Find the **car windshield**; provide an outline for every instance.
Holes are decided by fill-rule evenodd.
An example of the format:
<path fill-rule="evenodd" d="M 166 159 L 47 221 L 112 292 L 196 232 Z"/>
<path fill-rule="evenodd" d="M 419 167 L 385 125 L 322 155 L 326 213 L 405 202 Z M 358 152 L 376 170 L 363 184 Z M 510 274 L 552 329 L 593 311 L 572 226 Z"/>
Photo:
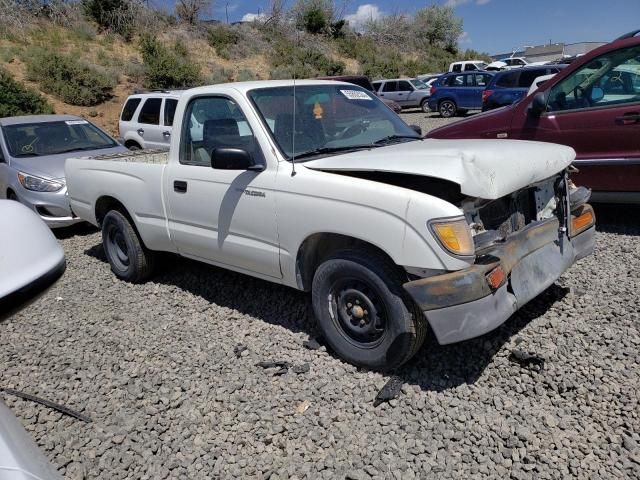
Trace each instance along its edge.
<path fill-rule="evenodd" d="M 480 62 L 478 63 L 474 63 L 474 64 L 478 70 L 485 70 L 488 65 L 488 64 L 484 62 Z"/>
<path fill-rule="evenodd" d="M 45 156 L 89 150 L 96 150 L 115 147 L 117 143 L 87 120 L 73 120 L 7 125 L 2 128 L 8 149 L 12 157 L 34 157 Z"/>
<path fill-rule="evenodd" d="M 378 147 L 392 143 L 416 140 L 422 138 L 374 95 L 366 90 L 356 86 L 326 85 L 299 85 L 295 89 L 295 102 L 293 96 L 294 86 L 259 89 L 249 92 L 249 96 L 281 151 L 289 161 L 294 157 L 298 159 L 347 151 L 353 149 Z"/>
<path fill-rule="evenodd" d="M 411 82 L 414 86 L 415 88 L 419 90 L 423 90 L 428 89 L 428 86 L 422 81 L 418 79 L 413 79 L 415 80 L 411 80 Z"/>

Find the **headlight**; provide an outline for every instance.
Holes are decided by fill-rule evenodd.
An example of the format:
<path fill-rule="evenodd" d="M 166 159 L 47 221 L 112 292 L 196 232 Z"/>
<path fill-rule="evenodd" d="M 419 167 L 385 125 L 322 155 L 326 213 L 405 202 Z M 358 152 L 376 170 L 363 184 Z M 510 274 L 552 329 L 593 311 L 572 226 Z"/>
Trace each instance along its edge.
<path fill-rule="evenodd" d="M 472 256 L 475 252 L 475 248 L 469 226 L 463 217 L 452 218 L 439 220 L 430 222 L 429 224 L 434 235 L 446 250 L 456 255 L 463 256 Z"/>
<path fill-rule="evenodd" d="M 35 176 L 27 174 L 20 172 L 19 171 L 17 176 L 20 183 L 24 188 L 30 190 L 40 192 L 54 192 L 58 191 L 63 188 L 64 184 L 60 182 L 45 179 Z"/>

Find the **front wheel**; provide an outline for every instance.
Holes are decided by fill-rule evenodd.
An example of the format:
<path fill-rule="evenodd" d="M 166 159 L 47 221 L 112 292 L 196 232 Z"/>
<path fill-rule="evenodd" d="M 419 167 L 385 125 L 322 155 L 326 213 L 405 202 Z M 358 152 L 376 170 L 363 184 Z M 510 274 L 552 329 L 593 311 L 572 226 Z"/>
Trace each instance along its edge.
<path fill-rule="evenodd" d="M 314 312 L 320 328 L 330 346 L 341 358 L 355 365 L 378 370 L 390 370 L 403 364 L 415 354 L 423 342 L 427 329 L 425 319 L 402 289 L 403 280 L 396 266 L 377 253 L 357 250 L 347 250 L 329 258 L 320 265 L 314 276 L 312 288 L 312 300 Z"/>
<path fill-rule="evenodd" d="M 457 112 L 457 106 L 453 101 L 449 100 L 445 100 L 440 103 L 439 107 L 439 111 L 440 115 L 444 118 L 450 118 L 455 116 Z"/>
<path fill-rule="evenodd" d="M 424 113 L 430 113 L 431 110 L 430 109 L 428 103 L 428 99 L 425 99 L 421 102 L 420 107 Z"/>
<path fill-rule="evenodd" d="M 128 218 L 119 211 L 113 210 L 107 213 L 102 223 L 102 230 L 103 246 L 112 271 L 120 279 L 133 283 L 141 283 L 149 279 L 153 273 L 155 253 L 145 248 Z"/>

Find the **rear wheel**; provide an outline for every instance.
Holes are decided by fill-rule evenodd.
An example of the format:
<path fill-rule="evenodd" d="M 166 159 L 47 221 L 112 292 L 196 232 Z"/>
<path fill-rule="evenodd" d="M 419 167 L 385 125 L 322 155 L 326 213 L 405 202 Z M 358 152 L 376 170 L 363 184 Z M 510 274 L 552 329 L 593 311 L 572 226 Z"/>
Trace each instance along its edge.
<path fill-rule="evenodd" d="M 103 246 L 112 270 L 117 277 L 123 280 L 134 283 L 141 283 L 149 279 L 153 273 L 155 261 L 155 253 L 147 249 L 142 243 L 130 220 L 118 210 L 111 210 L 105 215 L 102 225 Z"/>
<path fill-rule="evenodd" d="M 426 321 L 402 288 L 403 279 L 396 266 L 383 256 L 377 253 L 358 250 L 346 250 L 328 259 L 320 265 L 314 276 L 312 288 L 313 309 L 318 323 L 328 343 L 339 356 L 350 363 L 372 369 L 388 370 L 398 367 L 410 359 L 420 347 L 426 335 Z"/>
<path fill-rule="evenodd" d="M 442 100 L 439 105 L 439 111 L 440 115 L 444 118 L 450 118 L 455 116 L 457 112 L 457 107 L 455 103 L 451 100 Z"/>

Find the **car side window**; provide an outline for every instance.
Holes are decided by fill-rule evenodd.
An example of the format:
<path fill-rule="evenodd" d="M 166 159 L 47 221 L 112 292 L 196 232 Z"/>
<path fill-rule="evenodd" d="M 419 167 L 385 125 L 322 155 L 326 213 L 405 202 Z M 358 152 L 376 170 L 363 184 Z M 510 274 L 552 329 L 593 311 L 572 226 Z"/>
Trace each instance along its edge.
<path fill-rule="evenodd" d="M 130 98 L 126 103 L 123 109 L 121 117 L 121 121 L 131 121 L 136 110 L 141 101 L 141 98 Z"/>
<path fill-rule="evenodd" d="M 144 124 L 159 125 L 160 121 L 160 111 L 162 102 L 162 98 L 148 98 L 143 105 L 138 117 L 138 122 Z"/>
<path fill-rule="evenodd" d="M 462 65 L 460 64 L 455 64 L 452 69 L 452 72 L 461 72 L 462 68 Z"/>
<path fill-rule="evenodd" d="M 457 75 L 450 78 L 449 83 L 448 85 L 452 87 L 461 87 L 466 86 L 466 80 L 467 76 L 465 75 Z"/>
<path fill-rule="evenodd" d="M 172 126 L 173 124 L 176 108 L 178 103 L 178 99 L 165 99 L 164 116 L 164 126 Z"/>
<path fill-rule="evenodd" d="M 522 88 L 528 88 L 532 85 L 534 80 L 538 77 L 546 74 L 546 69 L 536 69 L 523 71 L 522 70 L 519 80 L 518 86 Z"/>
<path fill-rule="evenodd" d="M 398 90 L 397 87 L 397 82 L 395 81 L 388 81 L 390 82 L 385 82 L 385 83 L 382 90 L 384 92 L 395 92 Z"/>
<path fill-rule="evenodd" d="M 465 71 L 473 71 L 477 70 L 477 68 L 474 64 L 470 63 L 470 64 L 465 65 Z"/>
<path fill-rule="evenodd" d="M 517 71 L 513 71 L 515 72 L 511 72 L 504 74 L 502 74 L 496 83 L 497 86 L 505 88 L 515 88 L 518 82 L 518 78 L 521 72 Z"/>
<path fill-rule="evenodd" d="M 413 91 L 414 89 L 408 81 L 399 81 L 398 84 L 398 91 Z"/>
<path fill-rule="evenodd" d="M 640 45 L 624 48 L 609 52 L 594 59 L 571 74 L 550 89 L 547 110 L 553 112 L 632 103 L 640 103 Z"/>
<path fill-rule="evenodd" d="M 486 87 L 489 82 L 491 78 L 490 75 L 482 74 L 476 74 L 475 77 L 476 86 L 481 87 Z"/>
<path fill-rule="evenodd" d="M 211 167 L 211 153 L 218 148 L 236 148 L 245 150 L 256 159 L 261 155 L 251 128 L 245 116 L 239 106 L 232 100 L 226 97 L 207 96 L 193 98 L 188 105 L 185 112 L 181 135 L 180 163 L 188 165 Z"/>

